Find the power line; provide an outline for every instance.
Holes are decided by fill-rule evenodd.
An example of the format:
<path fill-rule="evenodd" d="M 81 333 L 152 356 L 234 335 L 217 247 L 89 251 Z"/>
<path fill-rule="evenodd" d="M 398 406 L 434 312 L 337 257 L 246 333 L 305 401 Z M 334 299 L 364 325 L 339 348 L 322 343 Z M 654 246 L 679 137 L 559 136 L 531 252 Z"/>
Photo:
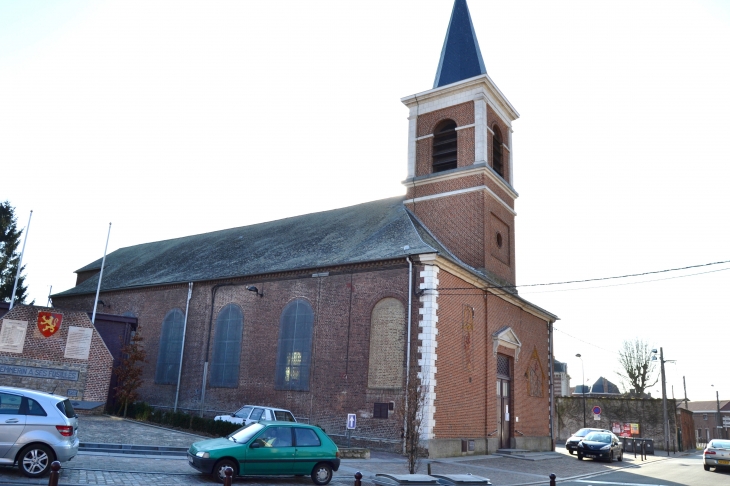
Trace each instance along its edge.
<path fill-rule="evenodd" d="M 531 287 L 544 286 L 563 285 L 577 283 L 581 283 L 619 279 L 650 275 L 692 269 L 721 264 L 730 263 L 730 260 L 724 261 L 714 262 L 690 266 L 631 274 L 616 276 L 558 282 L 517 285 L 488 286 L 487 289 L 509 289 L 521 287 Z M 477 290 L 473 287 L 441 287 L 436 290 Z M 713 273 L 711 272 L 702 272 L 685 276 L 699 275 L 703 273 Z M 683 278 L 683 276 L 671 278 Z M 716 270 L 719 271 L 728 269 Z"/>

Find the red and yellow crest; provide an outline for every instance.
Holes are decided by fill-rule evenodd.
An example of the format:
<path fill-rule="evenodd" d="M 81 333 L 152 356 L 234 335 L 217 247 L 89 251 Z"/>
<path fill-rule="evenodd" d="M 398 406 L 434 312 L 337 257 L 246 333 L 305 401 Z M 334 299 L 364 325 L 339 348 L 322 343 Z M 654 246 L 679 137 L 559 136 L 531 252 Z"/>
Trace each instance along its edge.
<path fill-rule="evenodd" d="M 42 311 L 38 313 L 37 325 L 40 333 L 45 337 L 49 337 L 55 334 L 60 329 L 63 315 L 60 314 Z"/>

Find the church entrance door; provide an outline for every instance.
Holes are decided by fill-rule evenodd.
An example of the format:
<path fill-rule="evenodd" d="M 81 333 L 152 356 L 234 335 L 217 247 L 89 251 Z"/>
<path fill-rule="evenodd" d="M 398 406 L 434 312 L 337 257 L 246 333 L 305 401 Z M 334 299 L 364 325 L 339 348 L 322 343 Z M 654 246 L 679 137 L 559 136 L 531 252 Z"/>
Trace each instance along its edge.
<path fill-rule="evenodd" d="M 498 438 L 499 442 L 498 447 L 503 449 L 507 448 L 511 448 L 511 429 L 512 413 L 510 404 L 511 400 L 511 385 L 509 365 L 509 358 L 502 355 L 498 355 L 497 364 L 497 379 L 498 425 Z"/>

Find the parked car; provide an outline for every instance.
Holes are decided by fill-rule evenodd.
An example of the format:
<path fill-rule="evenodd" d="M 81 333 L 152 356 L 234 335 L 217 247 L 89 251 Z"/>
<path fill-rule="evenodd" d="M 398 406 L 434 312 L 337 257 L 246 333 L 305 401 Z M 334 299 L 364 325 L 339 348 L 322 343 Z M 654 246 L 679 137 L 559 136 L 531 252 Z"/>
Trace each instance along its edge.
<path fill-rule="evenodd" d="M 49 472 L 51 463 L 56 460 L 63 462 L 71 460 L 77 454 L 79 446 L 77 416 L 70 401 L 65 397 L 32 390 L 4 386 L 0 386 L 0 465 L 18 465 L 24 475 L 33 478 L 42 476 Z"/>
<path fill-rule="evenodd" d="M 578 443 L 587 435 L 592 432 L 602 432 L 611 433 L 610 431 L 605 429 L 591 428 L 582 428 L 570 437 L 566 441 L 565 447 L 571 455 L 577 450 Z"/>
<path fill-rule="evenodd" d="M 269 421 L 282 421 L 297 422 L 293 415 L 289 410 L 262 406 L 250 405 L 246 405 L 232 414 L 215 416 L 214 420 L 227 421 L 235 424 L 248 425 L 262 420 Z"/>
<path fill-rule="evenodd" d="M 703 452 L 703 465 L 705 471 L 709 471 L 711 467 L 715 467 L 716 469 L 726 468 L 730 468 L 730 440 L 724 440 L 712 439 L 707 445 Z"/>
<path fill-rule="evenodd" d="M 613 433 L 606 431 L 591 432 L 587 435 L 578 443 L 577 452 L 577 456 L 578 460 L 583 460 L 583 458 L 591 458 L 596 460 L 601 459 L 611 463 L 616 459 L 621 462 L 623 458 L 623 450 L 621 441 Z"/>
<path fill-rule="evenodd" d="M 333 441 L 318 427 L 292 422 L 258 422 L 244 427 L 224 438 L 211 439 L 193 443 L 188 452 L 189 465 L 203 473 L 210 474 L 221 483 L 225 480 L 225 468 L 232 467 L 234 476 L 255 475 L 310 475 L 316 485 L 327 485 L 332 478 L 333 471 L 337 471 L 340 465 L 339 451 Z"/>

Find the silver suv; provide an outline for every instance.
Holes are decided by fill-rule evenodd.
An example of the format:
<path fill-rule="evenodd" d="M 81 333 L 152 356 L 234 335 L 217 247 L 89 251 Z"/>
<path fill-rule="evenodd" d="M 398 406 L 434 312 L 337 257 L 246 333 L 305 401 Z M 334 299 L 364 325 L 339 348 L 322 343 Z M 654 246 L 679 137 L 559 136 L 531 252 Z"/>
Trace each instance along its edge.
<path fill-rule="evenodd" d="M 216 416 L 214 420 L 224 421 L 245 426 L 261 420 L 268 421 L 282 421 L 297 422 L 293 415 L 289 410 L 282 409 L 263 406 L 246 405 L 237 411 L 226 415 Z"/>
<path fill-rule="evenodd" d="M 65 397 L 32 390 L 4 386 L 0 386 L 0 465 L 13 465 L 17 463 L 23 475 L 34 478 L 47 474 L 52 462 L 56 460 L 63 462 L 71 460 L 77 453 L 79 448 L 77 416 L 70 401 Z"/>

